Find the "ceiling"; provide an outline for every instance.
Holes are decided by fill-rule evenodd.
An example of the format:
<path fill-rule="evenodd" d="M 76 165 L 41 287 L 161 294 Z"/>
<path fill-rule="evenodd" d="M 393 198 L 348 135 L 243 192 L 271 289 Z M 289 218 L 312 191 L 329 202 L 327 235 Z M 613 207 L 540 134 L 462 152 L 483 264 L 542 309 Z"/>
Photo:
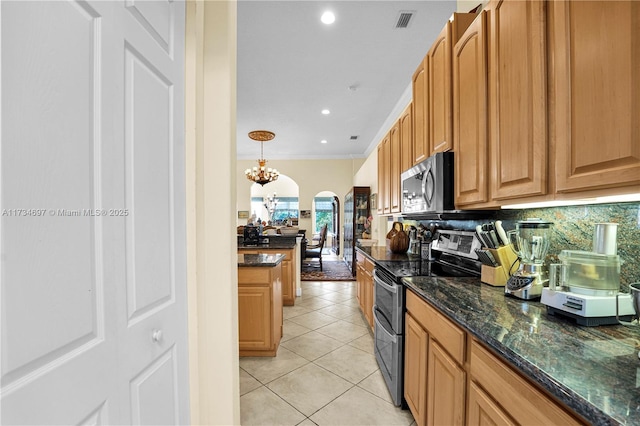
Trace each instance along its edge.
<path fill-rule="evenodd" d="M 399 108 L 398 115 L 410 100 L 411 76 L 456 7 L 456 1 L 302 1 L 238 0 L 237 92 L 237 159 L 259 159 L 260 143 L 250 140 L 247 135 L 251 130 L 264 129 L 277 133 L 275 139 L 264 143 L 264 157 L 268 159 L 337 159 L 365 157 L 377 144 L 395 117 L 389 115 Z M 406 29 L 395 29 L 400 11 L 415 11 Z M 325 25 L 319 19 L 327 9 L 337 16 L 333 24 Z M 330 109 L 330 115 L 320 114 L 323 109 Z"/>

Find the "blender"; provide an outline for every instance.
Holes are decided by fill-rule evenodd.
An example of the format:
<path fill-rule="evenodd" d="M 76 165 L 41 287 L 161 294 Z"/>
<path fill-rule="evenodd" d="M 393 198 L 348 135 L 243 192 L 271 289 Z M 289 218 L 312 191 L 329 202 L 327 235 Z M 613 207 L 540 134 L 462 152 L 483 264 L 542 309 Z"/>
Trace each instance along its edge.
<path fill-rule="evenodd" d="M 543 270 L 543 264 L 550 245 L 553 222 L 534 219 L 516 222 L 516 231 L 512 235 L 514 250 L 520 259 L 520 267 L 508 280 L 505 286 L 505 294 L 526 300 L 540 298 L 544 285 L 548 280 L 548 276 Z"/>

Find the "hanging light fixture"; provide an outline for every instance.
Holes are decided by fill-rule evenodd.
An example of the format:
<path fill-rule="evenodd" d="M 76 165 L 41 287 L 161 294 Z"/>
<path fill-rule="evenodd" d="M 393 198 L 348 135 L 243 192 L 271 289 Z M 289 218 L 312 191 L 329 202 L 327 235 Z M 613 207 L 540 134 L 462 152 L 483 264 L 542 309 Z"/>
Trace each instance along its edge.
<path fill-rule="evenodd" d="M 245 174 L 248 179 L 263 186 L 268 183 L 277 180 L 279 176 L 279 172 L 275 169 L 265 167 L 266 161 L 263 154 L 263 142 L 272 140 L 275 136 L 275 133 L 264 130 L 257 130 L 248 133 L 248 136 L 253 140 L 261 142 L 261 158 L 258 160 L 259 166 L 251 168 L 245 170 Z"/>

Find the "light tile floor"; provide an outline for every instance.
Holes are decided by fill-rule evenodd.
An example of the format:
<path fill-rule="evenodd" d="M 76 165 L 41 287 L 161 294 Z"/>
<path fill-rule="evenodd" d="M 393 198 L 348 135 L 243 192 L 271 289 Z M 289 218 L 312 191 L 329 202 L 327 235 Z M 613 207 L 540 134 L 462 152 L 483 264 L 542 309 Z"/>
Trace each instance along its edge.
<path fill-rule="evenodd" d="M 408 410 L 403 410 L 393 405 L 374 356 L 372 334 L 358 307 L 355 282 L 302 282 L 302 296 L 297 298 L 294 307 L 284 307 L 284 334 L 276 357 L 240 357 L 241 425 L 405 425 L 416 425 Z"/>

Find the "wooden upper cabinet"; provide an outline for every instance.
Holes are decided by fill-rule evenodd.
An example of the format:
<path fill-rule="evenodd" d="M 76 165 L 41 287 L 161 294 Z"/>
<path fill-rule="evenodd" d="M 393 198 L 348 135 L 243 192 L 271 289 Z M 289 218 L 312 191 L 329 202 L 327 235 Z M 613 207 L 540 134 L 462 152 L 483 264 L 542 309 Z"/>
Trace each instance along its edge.
<path fill-rule="evenodd" d="M 401 167 L 401 140 L 400 123 L 398 120 L 389 133 L 389 161 L 388 161 L 390 169 L 389 177 L 390 205 L 390 213 L 399 213 L 401 209 Z"/>
<path fill-rule="evenodd" d="M 427 135 L 430 155 L 437 152 L 450 151 L 453 147 L 452 114 L 452 47 L 463 33 L 475 17 L 475 14 L 468 14 L 454 13 L 435 40 L 427 54 L 428 74 L 428 104 L 427 108 L 429 115 Z"/>
<path fill-rule="evenodd" d="M 553 99 L 551 103 L 551 137 L 556 150 L 555 163 L 556 192 L 567 192 L 616 187 L 640 186 L 640 52 L 640 1 L 598 2 L 570 1 L 554 1 L 549 5 L 551 57 L 550 82 Z"/>
<path fill-rule="evenodd" d="M 384 144 L 384 140 L 378 144 L 377 149 L 377 181 L 378 179 L 377 212 L 379 214 L 383 214 L 384 207 L 383 202 L 386 192 L 385 185 L 386 187 L 386 178 L 387 174 L 385 165 Z"/>
<path fill-rule="evenodd" d="M 391 163 L 391 149 L 390 136 L 388 133 L 382 142 L 383 146 L 383 152 L 384 168 L 385 172 L 384 177 L 385 177 L 384 184 L 383 211 L 383 214 L 387 214 L 391 213 L 391 189 L 390 185 Z"/>
<path fill-rule="evenodd" d="M 401 173 L 407 170 L 413 166 L 413 131 L 412 108 L 412 104 L 409 104 L 402 114 L 399 120 L 400 126 L 401 154 L 400 171 Z"/>
<path fill-rule="evenodd" d="M 377 210 L 379 214 L 387 214 L 391 213 L 391 188 L 390 184 L 391 168 L 390 158 L 391 156 L 391 152 L 390 133 L 388 133 L 380 143 L 377 148 L 378 158 L 378 206 Z"/>
<path fill-rule="evenodd" d="M 453 85 L 454 113 L 453 117 L 455 162 L 455 205 L 462 206 L 489 202 L 489 164 L 487 126 L 487 77 L 486 60 L 487 56 L 486 37 L 486 12 L 482 11 L 480 15 L 469 27 L 463 36 L 454 47 L 453 58 Z"/>
<path fill-rule="evenodd" d="M 414 165 L 426 159 L 429 155 L 430 151 L 427 133 L 427 127 L 428 119 L 427 114 L 428 110 L 427 105 L 427 74 L 426 70 L 427 58 L 426 56 L 413 74 L 412 83 L 413 105 L 413 163 Z"/>
<path fill-rule="evenodd" d="M 491 191 L 493 199 L 501 200 L 547 194 L 547 163 L 548 159 L 547 126 L 546 46 L 545 42 L 546 2 L 539 0 L 522 1 L 518 0 L 492 0 L 487 7 L 490 11 L 489 58 L 488 66 L 489 108 L 490 117 L 489 136 L 492 168 Z"/>

